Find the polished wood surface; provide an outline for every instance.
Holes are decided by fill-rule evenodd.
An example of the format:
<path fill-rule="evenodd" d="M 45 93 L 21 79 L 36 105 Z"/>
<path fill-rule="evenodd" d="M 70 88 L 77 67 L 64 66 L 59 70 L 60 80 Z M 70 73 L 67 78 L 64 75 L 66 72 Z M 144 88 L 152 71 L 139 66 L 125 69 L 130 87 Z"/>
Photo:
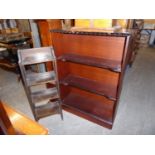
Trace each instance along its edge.
<path fill-rule="evenodd" d="M 0 100 L 0 134 L 7 135 L 7 134 L 10 135 L 15 135 L 16 133 L 16 132 L 9 118 L 4 106 Z"/>
<path fill-rule="evenodd" d="M 61 21 L 60 19 L 52 19 L 50 20 L 35 20 L 38 26 L 39 30 L 40 37 L 42 46 L 51 46 L 52 44 L 52 33 L 51 35 L 50 30 L 60 28 L 62 28 Z"/>
<path fill-rule="evenodd" d="M 107 107 L 107 105 L 102 103 L 102 102 L 95 99 L 85 97 L 81 95 L 73 93 L 70 93 L 64 100 L 63 102 L 65 106 L 69 106 L 82 112 L 84 112 L 95 117 L 104 118 L 108 120 L 106 121 L 111 121 L 110 117 L 113 109 L 113 105 L 108 105 Z M 76 105 L 75 103 L 76 100 Z"/>
<path fill-rule="evenodd" d="M 89 35 L 82 35 L 68 34 L 64 34 L 54 33 L 53 36 L 53 42 L 55 50 L 60 52 L 56 52 L 57 56 L 61 56 L 63 54 L 67 53 L 78 54 L 82 56 L 88 56 L 92 57 L 101 58 L 109 60 L 113 60 L 118 61 L 122 60 L 123 53 L 124 47 L 125 37 L 113 37 Z M 68 43 L 72 44 L 70 45 L 72 46 L 68 46 Z"/>
<path fill-rule="evenodd" d="M 61 29 L 62 27 L 61 20 L 59 19 L 51 19 L 47 20 L 35 20 L 38 26 L 41 43 L 41 46 L 52 46 L 53 44 L 53 40 L 52 42 L 53 34 L 49 31 L 53 29 L 58 29 L 56 28 Z M 47 70 L 51 70 L 52 67 L 50 63 L 46 63 Z"/>
<path fill-rule="evenodd" d="M 68 64 L 64 67 L 66 67 L 66 71 L 68 67 L 68 73 L 78 76 L 82 76 L 81 77 L 90 79 L 94 81 L 98 81 L 100 83 L 107 83 L 107 84 L 109 83 L 114 86 L 116 87 L 118 83 L 119 74 L 115 72 L 109 71 L 109 70 L 96 67 L 95 67 L 84 65 L 72 63 L 66 63 Z M 64 75 L 65 76 L 68 74 Z"/>
<path fill-rule="evenodd" d="M 71 86 L 85 90 L 99 95 L 105 96 L 107 98 L 115 101 L 116 99 L 116 95 L 117 87 L 115 87 L 109 84 L 105 83 L 99 83 L 98 81 L 92 80 L 78 76 L 75 76 L 70 74 L 61 81 L 59 82 L 62 84 L 68 86 L 68 85 Z"/>
<path fill-rule="evenodd" d="M 131 50 L 129 47 L 130 39 L 130 35 L 119 34 L 98 34 L 91 32 L 84 33 L 76 32 L 55 31 L 53 34 L 53 46 L 57 57 L 58 73 L 60 82 L 60 86 L 61 98 L 63 102 L 63 108 L 68 111 L 105 127 L 112 128 L 121 91 L 123 78 L 126 66 L 128 63 Z"/>
<path fill-rule="evenodd" d="M 4 134 L 15 135 L 15 134 L 30 135 L 44 135 L 48 134 L 48 130 L 41 125 L 27 117 L 27 116 L 19 112 L 8 105 L 0 101 L 0 125 L 3 130 Z"/>
<path fill-rule="evenodd" d="M 121 63 L 120 61 L 110 60 L 105 59 L 101 58 L 87 56 L 83 56 L 75 54 L 69 54 L 71 53 L 67 54 L 68 53 L 61 55 L 63 56 L 58 57 L 58 60 L 67 61 L 75 63 L 83 64 L 85 65 L 92 66 L 96 67 L 103 68 L 118 72 L 121 72 Z"/>

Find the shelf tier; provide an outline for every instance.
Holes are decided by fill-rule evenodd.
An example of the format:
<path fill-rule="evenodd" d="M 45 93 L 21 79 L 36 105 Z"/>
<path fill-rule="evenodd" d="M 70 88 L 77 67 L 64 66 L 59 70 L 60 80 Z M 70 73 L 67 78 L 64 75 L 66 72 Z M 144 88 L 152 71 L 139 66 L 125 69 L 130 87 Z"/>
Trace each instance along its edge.
<path fill-rule="evenodd" d="M 46 47 L 41 47 L 41 48 L 25 49 L 19 50 L 19 64 L 24 65 L 28 65 L 42 63 L 44 62 L 55 61 L 55 56 L 53 55 L 52 48 Z"/>
<path fill-rule="evenodd" d="M 105 83 L 100 83 L 96 81 L 92 80 L 77 76 L 72 75 L 68 75 L 67 77 L 60 81 L 60 84 L 62 84 L 66 86 L 68 85 L 71 86 L 85 90 L 95 94 L 104 96 L 109 99 L 115 101 L 116 99 L 116 97 L 117 87 L 115 87 L 111 85 L 109 85 Z"/>
<path fill-rule="evenodd" d="M 23 60 L 21 64 L 24 65 L 26 65 L 37 64 L 46 62 L 55 61 L 54 57 L 52 60 L 51 57 L 52 56 L 48 55 L 46 56 L 42 56 L 38 57 L 38 58 L 34 56 L 35 57 L 27 57 Z"/>
<path fill-rule="evenodd" d="M 92 66 L 106 69 L 116 72 L 121 72 L 121 62 L 113 60 L 109 60 L 105 59 L 92 57 L 88 56 L 83 56 L 75 54 L 66 53 L 66 54 L 61 55 L 63 56 L 58 57 L 58 60 L 64 61 L 68 61 L 70 62 L 82 64 Z"/>
<path fill-rule="evenodd" d="M 56 114 L 59 114 L 60 113 L 59 102 L 60 101 L 50 102 L 52 101 L 48 102 L 48 103 L 41 106 L 36 107 L 35 110 L 36 116 L 38 119 L 48 116 Z"/>
<path fill-rule="evenodd" d="M 58 91 L 57 93 L 57 88 L 55 87 L 53 88 L 46 89 L 44 90 L 36 91 L 31 93 L 32 103 L 35 103 L 40 102 L 44 100 L 53 99 L 59 98 Z"/>
<path fill-rule="evenodd" d="M 55 78 L 55 74 L 54 71 L 49 71 L 51 72 L 37 73 L 31 73 L 26 75 L 26 79 L 28 87 L 29 86 L 38 85 L 39 84 L 50 83 L 55 84 L 56 82 Z"/>
<path fill-rule="evenodd" d="M 64 110 L 68 111 L 72 113 L 80 116 L 96 123 L 100 124 L 100 125 L 108 127 L 108 128 L 112 128 L 112 121 L 108 118 L 111 118 L 112 112 L 112 108 L 111 108 L 107 106 L 103 103 L 101 101 L 97 101 L 93 99 L 87 98 L 80 95 L 74 93 L 70 93 L 63 101 L 62 105 Z"/>

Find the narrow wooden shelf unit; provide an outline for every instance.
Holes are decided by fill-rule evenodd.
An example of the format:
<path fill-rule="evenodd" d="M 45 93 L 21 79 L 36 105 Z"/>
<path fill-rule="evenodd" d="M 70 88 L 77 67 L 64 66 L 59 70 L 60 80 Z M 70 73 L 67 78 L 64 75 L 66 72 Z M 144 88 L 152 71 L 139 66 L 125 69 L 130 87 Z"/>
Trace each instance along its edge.
<path fill-rule="evenodd" d="M 56 55 L 57 61 L 58 71 L 58 75 L 60 87 L 60 93 L 61 99 L 63 103 L 63 109 L 74 114 L 108 128 L 112 128 L 114 121 L 119 100 L 121 92 L 122 84 L 126 66 L 129 64 L 132 53 L 132 49 L 130 46 L 132 37 L 131 37 L 130 33 L 109 32 L 90 32 L 57 30 L 52 30 L 53 42 L 53 47 Z"/>

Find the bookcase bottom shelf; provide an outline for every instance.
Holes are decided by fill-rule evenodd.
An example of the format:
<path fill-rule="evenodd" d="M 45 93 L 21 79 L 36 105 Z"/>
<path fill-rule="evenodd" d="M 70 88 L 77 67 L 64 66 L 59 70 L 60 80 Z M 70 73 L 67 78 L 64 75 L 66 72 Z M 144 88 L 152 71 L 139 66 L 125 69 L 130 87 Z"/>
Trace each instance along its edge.
<path fill-rule="evenodd" d="M 93 109 L 95 109 L 94 104 L 101 104 L 94 101 L 96 100 L 88 99 L 87 98 L 74 93 L 70 93 L 63 101 L 62 106 L 63 109 L 71 113 L 86 119 L 90 121 L 100 125 L 104 127 L 106 127 L 110 129 L 112 128 L 112 123 L 113 125 L 112 121 L 109 120 L 103 117 L 100 117 L 94 114 L 93 113 Z M 101 109 L 105 107 L 102 104 L 100 107 L 100 111 L 102 111 Z M 91 107 L 93 108 L 91 110 L 90 107 Z M 89 105 L 90 105 L 89 108 L 88 106 Z M 105 111 L 105 109 L 102 110 Z M 87 110 L 87 106 L 88 108 Z"/>

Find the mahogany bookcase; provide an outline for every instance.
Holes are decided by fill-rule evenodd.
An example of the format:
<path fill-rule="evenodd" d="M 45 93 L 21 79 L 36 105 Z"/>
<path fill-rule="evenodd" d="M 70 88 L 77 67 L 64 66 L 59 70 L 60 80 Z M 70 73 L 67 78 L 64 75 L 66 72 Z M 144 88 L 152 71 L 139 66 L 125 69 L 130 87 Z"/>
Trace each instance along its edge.
<path fill-rule="evenodd" d="M 132 51 L 130 45 L 130 41 L 131 35 L 128 33 L 115 33 L 93 32 L 81 32 L 61 30 L 52 30 L 53 40 L 53 47 L 57 58 L 58 72 L 58 76 L 60 83 L 60 91 L 63 109 L 74 114 L 100 125 L 108 128 L 112 128 L 112 127 L 116 113 L 117 106 L 119 101 L 123 78 L 125 70 L 130 58 Z"/>

